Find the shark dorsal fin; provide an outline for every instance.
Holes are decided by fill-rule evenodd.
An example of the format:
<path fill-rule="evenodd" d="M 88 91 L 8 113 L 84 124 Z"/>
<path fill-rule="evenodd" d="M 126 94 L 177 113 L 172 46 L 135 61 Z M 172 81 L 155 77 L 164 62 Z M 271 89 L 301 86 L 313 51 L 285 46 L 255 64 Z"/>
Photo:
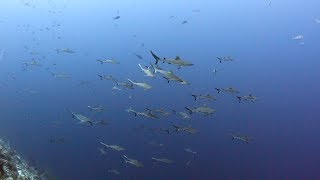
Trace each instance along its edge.
<path fill-rule="evenodd" d="M 176 56 L 175 60 L 181 60 L 179 56 Z"/>

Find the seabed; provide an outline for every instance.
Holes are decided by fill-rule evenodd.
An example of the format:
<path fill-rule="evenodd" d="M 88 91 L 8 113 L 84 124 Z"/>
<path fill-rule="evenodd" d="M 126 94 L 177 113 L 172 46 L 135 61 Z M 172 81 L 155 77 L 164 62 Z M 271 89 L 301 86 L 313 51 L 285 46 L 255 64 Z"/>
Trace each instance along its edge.
<path fill-rule="evenodd" d="M 42 179 L 39 175 L 35 168 L 29 166 L 27 162 L 20 157 L 15 151 L 10 148 L 9 144 L 4 141 L 0 138 L 0 180 L 38 180 Z"/>

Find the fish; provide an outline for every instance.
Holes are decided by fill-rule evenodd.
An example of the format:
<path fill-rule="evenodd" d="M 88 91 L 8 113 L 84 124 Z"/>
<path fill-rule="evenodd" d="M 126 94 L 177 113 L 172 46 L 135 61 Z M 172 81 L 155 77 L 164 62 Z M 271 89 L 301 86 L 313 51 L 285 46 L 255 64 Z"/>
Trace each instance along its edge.
<path fill-rule="evenodd" d="M 122 89 L 116 86 L 113 86 L 112 89 L 115 90 L 121 91 Z"/>
<path fill-rule="evenodd" d="M 227 87 L 229 88 L 215 88 L 216 91 L 217 89 L 217 93 L 224 92 L 232 94 L 236 94 L 240 92 L 236 89 L 231 87 Z"/>
<path fill-rule="evenodd" d="M 156 158 L 152 157 L 151 159 L 155 161 L 156 162 L 160 162 L 168 164 L 170 164 L 174 163 L 174 161 L 166 158 Z"/>
<path fill-rule="evenodd" d="M 117 61 L 112 59 L 107 59 L 103 60 L 96 60 L 102 64 L 107 64 L 105 63 L 114 64 L 121 64 Z"/>
<path fill-rule="evenodd" d="M 88 105 L 90 106 L 86 106 L 91 110 L 89 111 L 95 111 L 100 112 L 104 111 L 104 109 L 102 105 L 98 105 L 92 106 Z"/>
<path fill-rule="evenodd" d="M 131 83 L 125 82 L 121 82 L 113 81 L 118 85 L 116 86 L 121 86 L 128 89 L 134 89 L 133 84 Z"/>
<path fill-rule="evenodd" d="M 137 115 L 140 115 L 148 118 L 159 119 L 159 117 L 153 114 L 152 111 L 153 110 L 151 110 L 147 108 L 146 107 L 147 112 L 138 112 Z"/>
<path fill-rule="evenodd" d="M 116 78 L 115 78 L 111 75 L 104 75 L 98 74 L 98 75 L 100 79 L 101 80 L 106 79 L 104 80 L 109 80 L 115 82 L 117 81 Z"/>
<path fill-rule="evenodd" d="M 58 55 L 60 52 L 69 53 L 71 54 L 76 52 L 68 48 L 64 48 L 66 49 L 55 49 Z"/>
<path fill-rule="evenodd" d="M 156 147 L 162 147 L 165 145 L 161 143 L 157 143 L 154 141 L 152 141 L 148 143 L 150 145 Z"/>
<path fill-rule="evenodd" d="M 218 69 L 214 68 L 212 72 L 216 75 L 217 73 L 221 71 L 221 69 Z"/>
<path fill-rule="evenodd" d="M 114 149 L 112 150 L 121 151 L 127 150 L 126 149 L 120 146 L 116 145 L 108 145 L 102 142 L 99 143 L 102 144 L 104 147 Z"/>
<path fill-rule="evenodd" d="M 220 63 L 230 61 L 231 62 L 235 60 L 236 59 L 234 59 L 229 56 L 226 56 L 222 57 L 216 57 L 219 61 Z"/>
<path fill-rule="evenodd" d="M 190 119 L 191 117 L 185 112 L 178 112 L 178 113 L 182 118 L 183 119 Z"/>
<path fill-rule="evenodd" d="M 151 70 L 150 67 L 146 66 L 144 67 L 143 68 L 141 64 L 138 64 L 141 69 L 145 74 L 145 76 L 152 77 L 154 78 L 155 77 L 155 73 L 154 70 Z"/>
<path fill-rule="evenodd" d="M 209 94 L 205 95 L 200 95 L 202 94 L 198 95 L 192 94 L 191 96 L 195 97 L 194 98 L 194 100 L 203 99 L 212 100 L 216 100 L 216 98 Z"/>
<path fill-rule="evenodd" d="M 190 153 L 194 155 L 196 155 L 198 153 L 194 151 L 193 152 L 191 148 L 185 148 L 184 151 L 188 153 Z"/>
<path fill-rule="evenodd" d="M 123 157 L 125 161 L 125 163 L 128 163 L 135 166 L 139 168 L 142 167 L 144 167 L 144 165 L 140 162 L 134 159 L 129 158 L 125 155 L 123 155 Z"/>
<path fill-rule="evenodd" d="M 195 134 L 198 133 L 198 130 L 195 129 L 190 126 L 188 127 L 182 127 L 177 125 L 173 125 L 173 127 L 174 127 L 176 132 L 186 132 L 191 134 Z"/>
<path fill-rule="evenodd" d="M 61 144 L 65 143 L 65 138 L 64 137 L 58 138 L 51 137 L 49 140 L 50 143 L 54 143 Z"/>
<path fill-rule="evenodd" d="M 120 172 L 116 169 L 109 169 L 108 172 L 109 173 L 115 174 L 116 175 L 120 175 Z"/>
<path fill-rule="evenodd" d="M 33 58 L 31 61 L 27 62 L 23 62 L 24 65 L 29 66 L 41 66 L 41 64 L 38 64 L 40 63 Z"/>
<path fill-rule="evenodd" d="M 88 124 L 93 125 L 93 121 L 89 118 L 79 113 L 74 112 L 67 108 L 68 111 L 72 114 L 73 118 L 75 118 L 79 120 L 79 123 L 90 123 Z"/>
<path fill-rule="evenodd" d="M 189 22 L 186 20 L 185 20 L 181 22 L 181 24 L 185 24 Z"/>
<path fill-rule="evenodd" d="M 182 130 L 186 132 L 192 134 L 194 134 L 198 133 L 198 130 L 195 129 L 191 127 L 184 127 Z"/>
<path fill-rule="evenodd" d="M 68 79 L 72 77 L 65 73 L 51 73 L 54 78 L 57 78 Z"/>
<path fill-rule="evenodd" d="M 303 40 L 304 38 L 304 36 L 302 35 L 298 35 L 293 37 L 292 36 L 292 40 Z"/>
<path fill-rule="evenodd" d="M 100 155 L 106 155 L 107 154 L 105 150 L 102 148 L 98 148 L 98 150 L 100 153 Z"/>
<path fill-rule="evenodd" d="M 140 55 L 135 53 L 132 54 L 135 55 L 137 58 L 142 60 L 144 58 Z"/>
<path fill-rule="evenodd" d="M 152 55 L 156 61 L 155 64 L 158 64 L 159 60 L 160 61 L 164 63 L 170 64 L 178 66 L 178 69 L 181 69 L 179 68 L 184 67 L 193 66 L 194 64 L 185 60 L 182 59 L 178 56 L 177 55 L 175 59 L 173 59 L 161 58 L 154 54 L 153 51 L 150 51 Z"/>
<path fill-rule="evenodd" d="M 132 113 L 136 116 L 138 115 L 138 112 L 132 109 L 132 107 L 130 107 L 126 109 L 127 112 Z"/>
<path fill-rule="evenodd" d="M 200 113 L 206 115 L 210 115 L 215 113 L 217 111 L 211 108 L 206 105 L 203 105 L 203 106 L 195 108 L 186 107 L 184 108 L 188 110 L 190 114 L 195 113 Z"/>
<path fill-rule="evenodd" d="M 155 65 L 151 64 L 152 68 L 154 69 L 154 73 L 159 73 L 163 75 L 165 75 L 170 72 L 169 71 L 164 70 L 157 65 Z"/>
<path fill-rule="evenodd" d="M 146 83 L 143 83 L 135 82 L 129 79 L 127 79 L 128 81 L 132 83 L 132 84 L 140 87 L 144 89 L 144 90 L 148 90 L 152 88 L 152 86 Z"/>
<path fill-rule="evenodd" d="M 147 108 L 145 108 L 151 112 L 153 112 L 157 114 L 161 114 L 163 116 L 167 116 L 171 115 L 171 113 L 166 111 L 162 108 L 158 109 L 154 109 L 152 110 Z"/>
<path fill-rule="evenodd" d="M 170 71 L 164 75 L 163 78 L 165 78 L 168 82 L 169 83 L 171 81 L 176 81 L 180 83 L 180 84 L 189 85 L 190 85 L 190 83 L 177 76 L 171 71 Z"/>
<path fill-rule="evenodd" d="M 252 138 L 248 136 L 238 135 L 235 134 L 231 132 L 228 133 L 232 136 L 232 140 L 238 140 L 243 142 L 247 144 L 249 144 L 252 140 Z"/>
<path fill-rule="evenodd" d="M 239 101 L 239 104 L 242 100 L 254 102 L 258 99 L 257 97 L 252 95 L 253 94 L 248 94 L 250 95 L 242 96 L 237 96 L 237 97 Z"/>
<path fill-rule="evenodd" d="M 119 14 L 118 16 L 113 17 L 114 20 L 120 19 L 120 18 Z"/>

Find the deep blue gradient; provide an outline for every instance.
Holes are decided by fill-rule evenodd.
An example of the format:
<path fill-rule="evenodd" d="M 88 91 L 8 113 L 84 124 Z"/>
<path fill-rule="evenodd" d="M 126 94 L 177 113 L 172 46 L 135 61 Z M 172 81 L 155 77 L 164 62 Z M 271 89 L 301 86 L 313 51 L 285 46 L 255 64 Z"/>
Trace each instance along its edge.
<path fill-rule="evenodd" d="M 6 50 L 0 62 L 0 137 L 9 141 L 12 146 L 36 167 L 47 171 L 55 179 L 170 179 L 319 179 L 320 155 L 319 131 L 320 73 L 320 25 L 313 20 L 320 16 L 320 2 L 315 0 L 303 1 L 272 1 L 270 7 L 265 0 L 254 1 L 244 0 L 240 1 L 178 0 L 149 1 L 145 0 L 102 1 L 48 0 L 1 0 L 0 5 L 0 50 Z M 171 70 L 191 83 L 191 85 L 183 85 L 173 82 L 168 84 L 158 73 L 155 79 L 145 77 L 138 64 L 148 65 L 155 62 L 151 55 L 150 50 L 162 57 L 174 57 L 178 55 L 193 62 L 195 66 L 178 69 L 172 65 L 160 64 L 164 69 Z M 205 104 L 217 110 L 213 116 L 192 114 L 192 121 L 184 120 L 175 115 L 155 120 L 138 117 L 124 111 L 130 106 L 137 110 L 162 108 L 183 111 L 185 106 L 197 107 Z M 140 82 L 146 82 L 152 85 L 153 89 L 145 91 L 140 88 L 118 91 L 111 89 L 115 84 L 108 80 L 101 81 L 97 74 L 111 75 L 124 82 L 128 78 Z M 253 103 L 239 103 L 234 95 L 217 93 L 215 88 L 233 87 L 239 90 L 241 95 L 255 94 L 259 99 Z M 106 119 L 109 124 L 105 127 L 78 123 L 66 109 L 66 107 L 96 120 Z M 173 133 L 169 134 L 153 129 L 168 128 L 173 124 L 191 126 L 199 130 L 198 134 Z M 107 149 L 107 155 L 101 155 L 96 148 L 101 148 L 100 141 L 110 144 L 117 144 L 126 148 L 125 153 Z M 252 143 L 246 144 L 232 139 L 229 130 L 253 137 Z M 125 154 L 144 163 L 144 168 L 137 168 L 125 163 L 121 155 Z M 202 100 L 193 101 L 191 94 L 213 94 L 218 100 L 213 102 Z M 150 157 L 164 157 L 174 160 L 174 164 L 154 164 Z M 87 105 L 102 104 L 108 110 L 101 113 L 90 112 Z M 33 59 L 39 60 L 41 67 L 26 68 L 22 63 Z M 113 58 L 119 61 L 120 65 L 100 64 L 95 60 Z M 237 61 L 219 63 L 216 56 L 233 56 Z M 70 79 L 53 78 L 51 72 L 71 75 Z M 76 54 L 56 53 L 55 49 L 71 48 Z M 50 137 L 65 138 L 65 143 L 49 143 Z M 298 35 L 304 35 L 303 45 L 291 39 Z M 195 157 L 183 150 L 189 147 L 199 154 Z M 109 173 L 107 169 L 119 169 L 120 176 Z M 150 142 L 163 143 L 163 147 L 150 146 Z M 80 81 L 90 81 L 87 86 L 80 85 Z M 142 60 L 135 57 L 133 52 L 143 56 Z M 222 70 L 216 74 L 212 73 L 214 68 Z M 114 19 L 118 10 L 121 19 Z M 185 19 L 189 22 L 181 24 Z"/>

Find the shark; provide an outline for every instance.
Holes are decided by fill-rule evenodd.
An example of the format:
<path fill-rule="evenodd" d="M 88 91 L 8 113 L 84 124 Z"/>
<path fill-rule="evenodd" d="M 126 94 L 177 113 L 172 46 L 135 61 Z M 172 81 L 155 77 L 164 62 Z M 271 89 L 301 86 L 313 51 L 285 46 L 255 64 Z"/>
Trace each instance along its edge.
<path fill-rule="evenodd" d="M 129 79 L 127 79 L 128 81 L 132 83 L 132 84 L 140 87 L 144 89 L 144 90 L 148 90 L 152 88 L 152 86 L 146 83 L 139 82 L 135 82 Z"/>
<path fill-rule="evenodd" d="M 138 64 L 140 68 L 145 74 L 145 76 L 146 76 L 154 78 L 155 77 L 155 73 L 154 70 L 151 69 L 151 68 L 147 66 L 143 67 L 141 64 Z"/>
<path fill-rule="evenodd" d="M 157 56 L 157 55 L 152 52 L 154 51 L 150 51 L 152 56 L 153 56 L 156 61 L 155 64 L 158 64 L 159 61 L 165 63 L 174 65 L 178 66 L 178 70 L 179 69 L 182 67 L 184 67 L 193 66 L 194 64 L 185 60 L 181 59 L 179 56 L 175 56 L 177 57 L 173 59 L 161 58 Z"/>
<path fill-rule="evenodd" d="M 93 125 L 94 122 L 89 118 L 79 113 L 74 112 L 69 109 L 66 109 L 72 114 L 73 118 L 75 118 L 79 120 L 79 123 L 90 123 L 88 124 Z"/>

